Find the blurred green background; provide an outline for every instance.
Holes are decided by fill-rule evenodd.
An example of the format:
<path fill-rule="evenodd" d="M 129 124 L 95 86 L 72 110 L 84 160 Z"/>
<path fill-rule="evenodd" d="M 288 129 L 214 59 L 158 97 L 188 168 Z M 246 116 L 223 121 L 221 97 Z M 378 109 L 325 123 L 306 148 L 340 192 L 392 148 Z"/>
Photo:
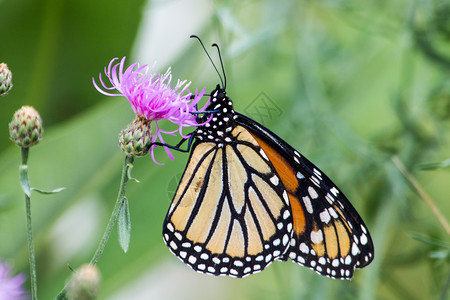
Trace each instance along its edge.
<path fill-rule="evenodd" d="M 124 155 L 117 146 L 118 132 L 134 119 L 126 98 L 105 98 L 93 88 L 92 81 L 114 57 L 128 56 L 128 65 L 135 61 L 151 64 L 157 60 L 156 70 L 163 72 L 170 65 L 176 78 L 192 80 L 192 87 L 211 89 L 220 81 L 202 49 L 189 35 L 198 34 L 207 45 L 216 42 L 221 46 L 228 82 L 227 90 L 237 109 L 270 128 L 315 163 L 335 181 L 353 203 L 370 229 L 376 250 L 374 262 L 368 267 L 357 271 L 352 281 L 331 280 L 292 263 L 276 262 L 263 272 L 243 279 L 217 278 L 195 273 L 171 254 L 161 238 L 161 226 L 179 177 L 188 158 L 187 154 L 177 153 L 171 162 L 160 148 L 156 155 L 165 166 L 156 166 L 149 157 L 137 159 L 132 173 L 141 183 L 130 182 L 127 192 L 131 210 L 132 232 L 129 251 L 125 255 L 120 249 L 115 230 L 98 265 L 102 274 L 101 299 L 449 299 L 449 235 L 392 161 L 393 156 L 398 157 L 431 197 L 442 215 L 450 219 L 449 168 L 424 168 L 427 164 L 445 161 L 450 155 L 450 1 L 359 1 L 355 0 L 281 1 L 208 1 L 28 0 L 0 1 L 0 61 L 6 62 L 12 71 L 14 86 L 9 95 L 0 99 L 0 257 L 10 263 L 16 272 L 28 273 L 24 203 L 18 177 L 20 150 L 9 141 L 8 125 L 15 110 L 26 104 L 33 105 L 40 113 L 45 125 L 44 140 L 30 151 L 29 172 L 32 185 L 44 189 L 67 186 L 63 193 L 49 196 L 32 194 L 32 209 L 38 277 L 38 294 L 41 299 L 53 299 L 72 273 L 67 266 L 75 268 L 89 261 L 96 248 L 113 207 L 117 192 Z M 260 106 L 264 101 L 273 109 L 272 114 Z M 208 48 L 217 63 L 215 50 Z M 178 139 L 167 139 L 174 145 Z"/>

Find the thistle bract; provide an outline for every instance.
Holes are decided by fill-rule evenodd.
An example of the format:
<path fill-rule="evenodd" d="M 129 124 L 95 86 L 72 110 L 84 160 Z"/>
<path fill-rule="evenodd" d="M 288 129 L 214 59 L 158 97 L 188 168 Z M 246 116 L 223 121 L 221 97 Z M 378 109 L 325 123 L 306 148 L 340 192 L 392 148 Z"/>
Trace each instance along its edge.
<path fill-rule="evenodd" d="M 119 145 L 122 150 L 129 156 L 133 157 L 140 156 L 145 156 L 148 152 L 150 150 L 152 134 L 150 128 L 150 121 L 141 116 L 137 116 L 135 120 L 124 129 L 119 135 Z"/>
<path fill-rule="evenodd" d="M 6 96 L 13 86 L 12 81 L 12 74 L 5 63 L 0 63 L 0 96 Z"/>
<path fill-rule="evenodd" d="M 37 144 L 41 140 L 43 132 L 42 120 L 39 114 L 33 107 L 29 106 L 23 106 L 21 109 L 17 110 L 13 116 L 12 121 L 9 123 L 10 139 L 19 146 L 25 148 L 30 147 Z"/>
<path fill-rule="evenodd" d="M 96 266 L 89 264 L 87 264 L 80 267 L 74 274 L 70 280 L 67 289 L 67 298 L 70 300 L 88 300 L 95 299 L 98 293 L 100 282 L 100 274 Z"/>
<path fill-rule="evenodd" d="M 196 106 L 204 94 L 205 88 L 199 93 L 197 89 L 194 95 L 188 89 L 191 82 L 183 81 L 178 80 L 174 88 L 171 88 L 172 77 L 170 67 L 165 74 L 154 73 L 148 65 L 141 66 L 136 62 L 124 70 L 125 61 L 125 57 L 119 62 L 114 64 L 118 59 L 115 57 L 105 69 L 105 73 L 110 82 L 111 86 L 107 86 L 100 75 L 99 78 L 102 88 L 99 87 L 93 78 L 94 87 L 101 93 L 108 96 L 125 96 L 128 100 L 136 116 L 144 118 L 149 121 L 154 121 L 155 129 L 150 142 L 159 142 L 164 143 L 163 134 L 176 135 L 177 131 L 182 138 L 189 138 L 182 133 L 183 127 L 196 126 L 203 125 L 211 120 L 209 118 L 205 123 L 199 124 L 196 122 L 196 118 L 193 112 L 201 112 L 207 107 L 209 100 L 202 109 L 197 110 Z M 158 120 L 166 119 L 178 126 L 178 129 L 171 131 L 167 131 L 160 128 Z M 174 159 L 168 147 L 164 147 L 170 159 Z M 153 160 L 157 163 L 155 160 L 153 151 L 156 145 L 153 145 L 150 149 Z M 118 93 L 111 93 L 114 89 Z"/>

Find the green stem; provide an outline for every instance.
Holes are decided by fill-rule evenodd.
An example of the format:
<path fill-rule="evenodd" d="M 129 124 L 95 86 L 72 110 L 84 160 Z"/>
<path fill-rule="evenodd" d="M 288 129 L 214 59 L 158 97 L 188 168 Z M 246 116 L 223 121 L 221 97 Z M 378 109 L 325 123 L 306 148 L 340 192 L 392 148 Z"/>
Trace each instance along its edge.
<path fill-rule="evenodd" d="M 131 168 L 134 161 L 134 157 L 125 156 L 125 159 L 122 172 L 121 182 L 118 195 L 115 206 L 105 230 L 103 236 L 93 257 L 90 262 L 90 264 L 95 265 L 103 252 L 112 230 L 118 217 L 125 195 L 126 188 L 129 177 L 129 169 Z M 60 300 L 67 299 L 66 292 L 67 284 L 62 291 L 56 296 L 55 300 Z"/>
<path fill-rule="evenodd" d="M 30 198 L 26 192 L 25 195 L 26 216 L 27 220 L 27 231 L 28 247 L 30 268 L 31 286 L 31 300 L 37 300 L 37 291 L 36 266 L 34 252 L 32 233 L 31 212 L 31 203 Z M 22 164 L 21 168 L 27 169 L 27 165 L 29 148 L 21 148 L 22 160 Z M 24 179 L 29 187 L 29 182 L 27 172 Z"/>
<path fill-rule="evenodd" d="M 125 195 L 126 188 L 129 177 L 128 174 L 128 169 L 133 165 L 134 157 L 127 156 L 126 155 L 122 172 L 122 177 L 118 195 L 115 206 L 108 223 L 102 238 L 100 242 L 96 252 L 92 258 L 90 263 L 94 265 L 97 263 L 98 259 L 103 252 L 112 230 L 119 214 Z"/>

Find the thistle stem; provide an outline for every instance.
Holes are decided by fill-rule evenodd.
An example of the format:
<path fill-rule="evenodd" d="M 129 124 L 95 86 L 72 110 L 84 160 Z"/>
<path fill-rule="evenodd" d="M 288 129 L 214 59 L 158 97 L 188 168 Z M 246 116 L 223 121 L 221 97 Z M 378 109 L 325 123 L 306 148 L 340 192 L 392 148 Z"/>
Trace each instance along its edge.
<path fill-rule="evenodd" d="M 121 183 L 119 189 L 118 196 L 116 201 L 115 206 L 105 230 L 101 240 L 95 253 L 90 262 L 90 264 L 95 265 L 103 252 L 112 230 L 118 217 L 125 195 L 127 183 L 129 178 L 129 171 L 132 166 L 134 161 L 134 157 L 126 156 L 123 167 L 121 179 Z M 68 299 L 66 293 L 67 284 L 60 293 L 56 296 L 55 300 L 59 300 Z"/>
<path fill-rule="evenodd" d="M 27 235 L 28 243 L 29 261 L 30 267 L 31 289 L 31 300 L 37 300 L 37 291 L 36 266 L 34 252 L 32 233 L 31 207 L 30 196 L 25 192 L 25 201 L 27 224 Z M 22 147 L 21 150 L 22 162 L 21 169 L 27 169 L 27 164 L 28 158 L 29 148 Z M 28 173 L 24 171 L 25 177 L 21 179 L 23 179 L 29 187 Z"/>
<path fill-rule="evenodd" d="M 133 165 L 134 157 L 126 156 L 123 167 L 122 174 L 121 182 L 118 195 L 115 206 L 108 223 L 102 238 L 96 251 L 93 257 L 90 262 L 90 263 L 94 265 L 97 263 L 98 259 L 103 252 L 112 230 L 119 214 L 125 194 L 127 183 L 129 178 L 128 173 L 129 168 Z"/>
<path fill-rule="evenodd" d="M 435 215 L 437 219 L 449 236 L 450 234 L 450 224 L 445 217 L 439 210 L 431 198 L 417 180 L 409 172 L 404 165 L 397 156 L 392 156 L 392 160 L 397 167 L 402 173 L 405 177 L 412 185 L 414 188 L 431 210 L 431 212 Z"/>

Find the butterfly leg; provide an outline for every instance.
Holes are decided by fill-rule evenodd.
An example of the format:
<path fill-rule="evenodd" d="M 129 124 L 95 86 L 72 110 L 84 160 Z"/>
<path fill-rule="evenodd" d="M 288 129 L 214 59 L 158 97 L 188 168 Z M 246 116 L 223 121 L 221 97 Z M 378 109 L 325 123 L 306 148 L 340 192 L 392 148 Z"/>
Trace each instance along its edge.
<path fill-rule="evenodd" d="M 211 113 L 217 113 L 221 111 L 217 110 L 212 110 L 208 111 L 206 110 L 204 111 L 199 111 L 191 112 L 191 114 L 204 114 L 209 113 L 213 114 Z"/>
<path fill-rule="evenodd" d="M 189 138 L 185 138 L 183 139 L 176 145 L 175 146 L 163 143 L 157 142 L 152 143 L 151 146 L 155 145 L 160 146 L 167 147 L 174 150 L 181 152 L 189 152 L 194 138 L 194 132 L 192 132 Z M 188 144 L 187 149 L 183 149 L 179 147 L 186 142 L 187 140 L 188 142 Z"/>

